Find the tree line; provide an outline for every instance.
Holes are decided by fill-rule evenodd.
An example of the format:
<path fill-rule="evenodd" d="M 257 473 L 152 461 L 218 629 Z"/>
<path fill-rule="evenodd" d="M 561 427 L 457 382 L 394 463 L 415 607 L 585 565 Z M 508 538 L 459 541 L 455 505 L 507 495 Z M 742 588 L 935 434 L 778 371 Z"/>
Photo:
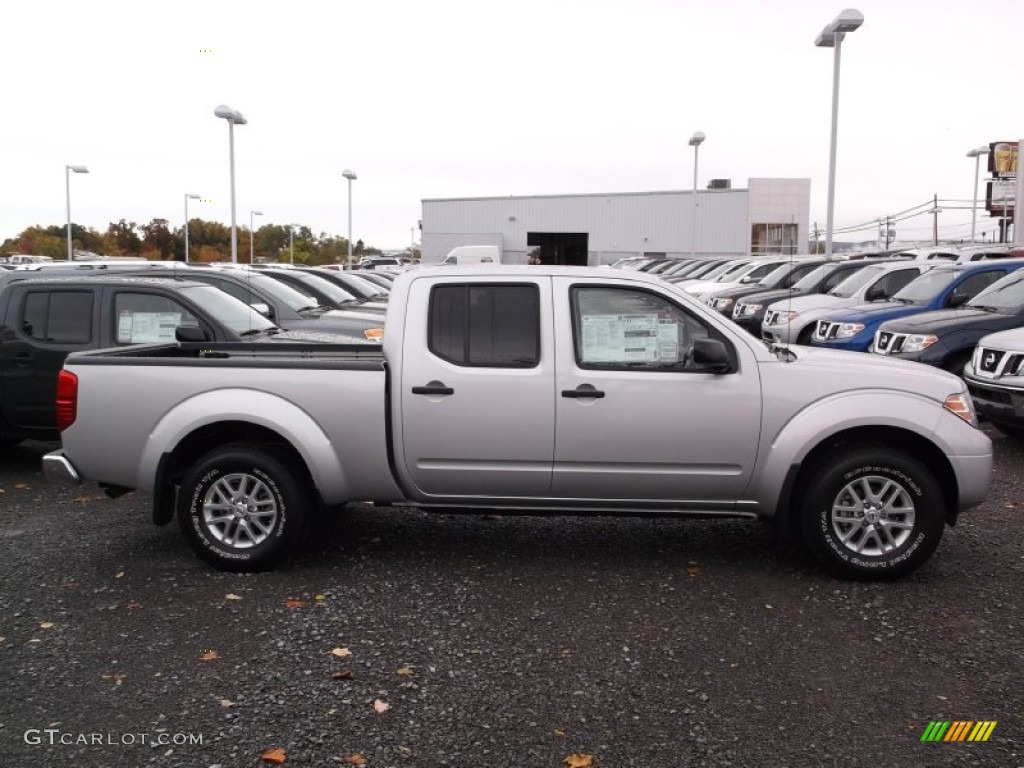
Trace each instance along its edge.
<path fill-rule="evenodd" d="M 71 225 L 73 249 L 105 256 L 139 257 L 154 260 L 185 260 L 185 239 L 183 226 L 171 230 L 166 219 L 156 218 L 142 225 L 123 219 L 109 225 L 105 233 L 76 224 Z M 48 256 L 58 261 L 67 257 L 67 225 L 46 226 L 32 226 L 0 244 L 0 256 L 19 254 Z M 251 244 L 256 261 L 287 262 L 290 258 L 288 226 L 267 224 L 256 229 L 254 233 L 244 226 L 238 227 L 238 261 L 249 263 Z M 206 262 L 231 261 L 231 228 L 221 223 L 196 218 L 189 221 L 189 260 Z M 318 265 L 346 261 L 348 254 L 348 238 L 321 233 L 315 236 L 309 227 L 301 226 L 294 229 L 294 261 L 301 264 Z M 380 250 L 358 240 L 353 245 L 353 258 L 381 254 Z"/>

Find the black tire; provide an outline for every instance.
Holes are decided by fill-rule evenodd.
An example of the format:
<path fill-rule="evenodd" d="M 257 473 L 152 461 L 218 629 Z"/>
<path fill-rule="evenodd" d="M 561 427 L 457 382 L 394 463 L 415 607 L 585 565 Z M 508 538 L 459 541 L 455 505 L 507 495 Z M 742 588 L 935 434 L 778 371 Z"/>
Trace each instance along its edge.
<path fill-rule="evenodd" d="M 814 325 L 809 325 L 800 331 L 795 344 L 802 345 L 810 345 L 815 327 Z"/>
<path fill-rule="evenodd" d="M 937 481 L 924 464 L 903 451 L 880 446 L 862 445 L 850 447 L 818 463 L 804 487 L 801 509 L 801 519 L 805 543 L 811 552 L 834 573 L 845 578 L 868 580 L 889 580 L 908 575 L 929 558 L 940 542 L 945 526 L 945 502 Z M 849 523 L 836 516 L 840 504 L 850 507 Z"/>
<path fill-rule="evenodd" d="M 267 570 L 283 562 L 307 534 L 313 510 L 312 496 L 307 489 L 308 482 L 289 459 L 271 451 L 242 444 L 231 444 L 209 451 L 189 470 L 182 482 L 178 496 L 178 521 L 185 538 L 201 559 L 221 570 L 247 572 Z"/>
<path fill-rule="evenodd" d="M 1009 424 L 993 420 L 992 425 L 1000 432 L 1007 437 L 1019 440 L 1024 440 L 1024 427 Z"/>

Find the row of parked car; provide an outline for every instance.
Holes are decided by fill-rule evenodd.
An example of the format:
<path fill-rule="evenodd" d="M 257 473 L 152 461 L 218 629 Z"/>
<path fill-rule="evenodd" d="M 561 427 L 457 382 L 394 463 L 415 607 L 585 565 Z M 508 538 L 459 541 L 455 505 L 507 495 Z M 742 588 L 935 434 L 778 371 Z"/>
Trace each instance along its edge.
<path fill-rule="evenodd" d="M 71 352 L 133 344 L 167 342 L 235 342 L 266 340 L 278 343 L 317 345 L 324 343 L 379 344 L 383 336 L 385 314 L 391 283 L 397 275 L 380 269 L 358 274 L 324 269 L 279 267 L 256 270 L 239 266 L 199 267 L 175 262 L 110 262 L 36 264 L 0 271 L 0 446 L 29 438 L 48 440 L 57 438 L 54 385 L 65 358 Z"/>
<path fill-rule="evenodd" d="M 965 378 L 978 410 L 1005 434 L 1024 438 L 1024 251 L 1008 247 L 989 246 L 982 248 L 939 248 L 867 254 L 860 258 L 828 261 L 813 257 L 791 257 L 781 263 L 775 258 L 668 260 L 619 264 L 622 268 L 642 269 L 674 282 L 767 343 L 801 344 L 868 353 L 939 367 Z"/>

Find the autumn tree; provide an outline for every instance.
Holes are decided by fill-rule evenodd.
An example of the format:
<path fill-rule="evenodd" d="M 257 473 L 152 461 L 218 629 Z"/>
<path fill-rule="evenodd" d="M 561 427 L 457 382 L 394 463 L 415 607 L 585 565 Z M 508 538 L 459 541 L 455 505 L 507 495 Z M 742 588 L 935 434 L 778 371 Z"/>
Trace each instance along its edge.
<path fill-rule="evenodd" d="M 133 222 L 128 222 L 124 219 L 120 219 L 117 223 L 111 223 L 107 230 L 108 241 L 117 251 L 116 255 L 141 256 L 142 241 L 136 231 L 137 225 Z"/>
<path fill-rule="evenodd" d="M 159 259 L 169 260 L 174 257 L 177 243 L 177 239 L 174 233 L 169 229 L 167 220 L 157 218 L 148 223 L 137 228 L 144 235 L 143 246 L 147 252 L 156 252 Z"/>

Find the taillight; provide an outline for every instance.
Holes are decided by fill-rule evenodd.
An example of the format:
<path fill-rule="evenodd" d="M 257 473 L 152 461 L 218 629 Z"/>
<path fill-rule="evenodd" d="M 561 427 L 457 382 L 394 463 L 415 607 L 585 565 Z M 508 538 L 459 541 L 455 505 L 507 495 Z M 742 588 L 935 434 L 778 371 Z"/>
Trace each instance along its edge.
<path fill-rule="evenodd" d="M 61 370 L 58 376 L 56 404 L 56 418 L 58 431 L 63 431 L 69 427 L 75 422 L 77 414 L 77 398 L 78 380 L 76 375 L 66 370 Z"/>

